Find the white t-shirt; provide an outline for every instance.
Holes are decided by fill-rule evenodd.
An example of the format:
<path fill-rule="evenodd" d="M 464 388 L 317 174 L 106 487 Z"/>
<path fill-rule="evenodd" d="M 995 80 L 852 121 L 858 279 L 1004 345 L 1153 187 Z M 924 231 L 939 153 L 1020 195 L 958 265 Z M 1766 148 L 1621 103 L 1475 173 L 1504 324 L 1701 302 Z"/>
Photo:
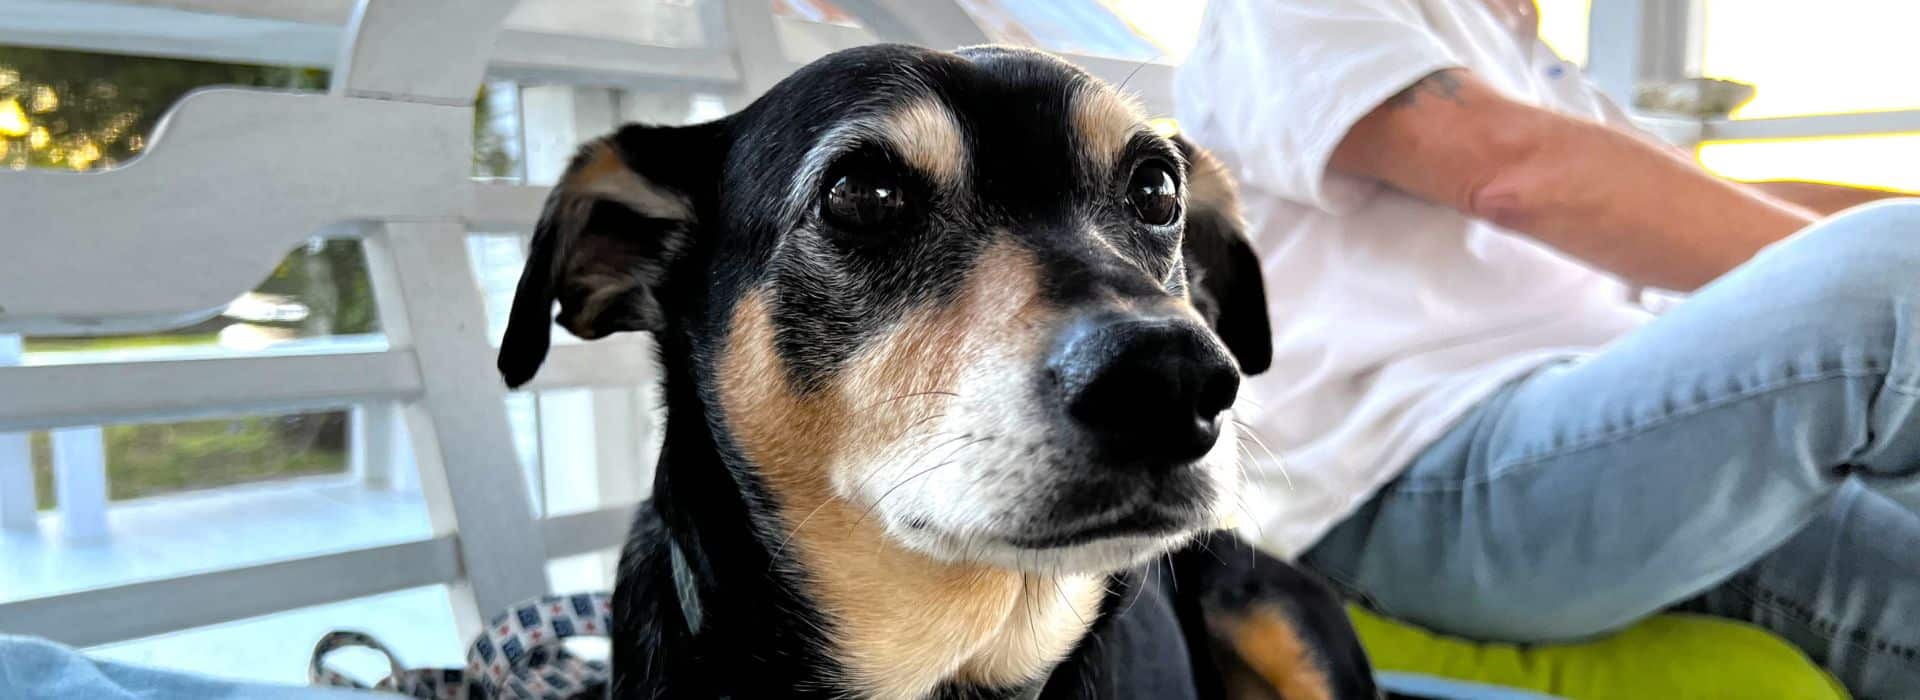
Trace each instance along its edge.
<path fill-rule="evenodd" d="M 1647 321 L 1626 284 L 1518 234 L 1364 180 L 1327 172 L 1331 153 L 1356 121 L 1414 81 L 1443 68 L 1462 67 L 1513 98 L 1573 115 L 1619 123 L 1619 112 L 1538 39 L 1503 26 L 1480 0 L 1211 0 L 1198 46 L 1177 74 L 1177 116 L 1184 131 L 1227 163 L 1240 182 L 1250 238 L 1261 257 L 1274 335 L 1273 369 L 1247 383 L 1241 418 L 1284 463 L 1284 471 L 1258 447 L 1244 533 L 1284 556 L 1298 555 L 1362 503 L 1492 390 L 1551 359 L 1587 353 Z"/>

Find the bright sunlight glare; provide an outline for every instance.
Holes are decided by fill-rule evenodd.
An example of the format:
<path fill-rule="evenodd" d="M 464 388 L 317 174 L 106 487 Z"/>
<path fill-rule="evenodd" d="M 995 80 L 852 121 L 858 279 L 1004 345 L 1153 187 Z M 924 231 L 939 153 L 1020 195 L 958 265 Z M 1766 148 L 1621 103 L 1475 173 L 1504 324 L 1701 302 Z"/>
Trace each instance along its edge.
<path fill-rule="evenodd" d="M 1756 99 L 1735 113 L 1735 119 L 1910 109 L 1920 109 L 1920 81 L 1911 76 L 1912 67 L 1920 64 L 1920 43 L 1912 39 L 1912 28 L 1920 25 L 1920 3 L 1903 0 L 1707 0 L 1703 73 L 1757 85 Z M 1739 179 L 1802 179 L 1920 190 L 1920 170 L 1911 165 L 1920 161 L 1920 134 L 1859 137 L 1836 137 L 1742 143 L 1710 143 L 1699 149 L 1701 162 L 1716 173 Z"/>

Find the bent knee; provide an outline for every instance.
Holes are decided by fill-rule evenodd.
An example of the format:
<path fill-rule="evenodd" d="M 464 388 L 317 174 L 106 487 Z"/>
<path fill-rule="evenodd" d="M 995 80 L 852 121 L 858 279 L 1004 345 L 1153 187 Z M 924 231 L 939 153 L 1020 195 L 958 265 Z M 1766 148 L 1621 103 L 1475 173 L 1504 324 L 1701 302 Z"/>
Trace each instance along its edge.
<path fill-rule="evenodd" d="M 1854 316 L 1846 311 L 1853 308 L 1873 318 L 1920 303 L 1920 199 L 1902 199 L 1859 207 L 1818 223 L 1763 252 L 1730 278 L 1751 275 L 1768 296 L 1788 303 L 1797 295 L 1817 308 L 1833 311 L 1840 317 Z M 1887 314 L 1888 321 L 1901 321 Z M 1744 291 L 1759 291 L 1748 285 Z"/>
<path fill-rule="evenodd" d="M 1857 207 L 1818 222 L 1777 246 L 1783 254 L 1840 264 L 1856 275 L 1888 270 L 1904 280 L 1914 278 L 1915 264 L 1920 264 L 1920 199 L 1895 199 Z"/>

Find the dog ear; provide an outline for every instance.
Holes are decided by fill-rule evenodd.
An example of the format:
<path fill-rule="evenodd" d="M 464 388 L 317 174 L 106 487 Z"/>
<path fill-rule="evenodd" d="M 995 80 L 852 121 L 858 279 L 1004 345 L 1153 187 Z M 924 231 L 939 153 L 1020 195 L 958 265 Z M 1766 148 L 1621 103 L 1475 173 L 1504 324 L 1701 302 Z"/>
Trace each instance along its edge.
<path fill-rule="evenodd" d="M 575 335 L 590 340 L 625 331 L 659 331 L 667 325 L 667 314 L 660 295 L 670 273 L 694 244 L 700 226 L 696 204 L 716 188 L 723 149 L 719 122 L 683 127 L 629 126 L 583 145 L 545 202 L 514 298 L 496 367 L 509 387 L 517 387 L 531 379 L 548 354 L 551 324 L 555 321 Z M 552 306 L 557 299 L 560 309 L 556 320 Z"/>
<path fill-rule="evenodd" d="M 1266 370 L 1271 362 L 1271 336 L 1260 263 L 1245 235 L 1235 187 L 1223 163 L 1182 136 L 1175 135 L 1174 140 L 1188 162 L 1186 226 L 1182 251 L 1188 275 L 1190 299 L 1235 357 L 1244 373 L 1252 376 Z"/>

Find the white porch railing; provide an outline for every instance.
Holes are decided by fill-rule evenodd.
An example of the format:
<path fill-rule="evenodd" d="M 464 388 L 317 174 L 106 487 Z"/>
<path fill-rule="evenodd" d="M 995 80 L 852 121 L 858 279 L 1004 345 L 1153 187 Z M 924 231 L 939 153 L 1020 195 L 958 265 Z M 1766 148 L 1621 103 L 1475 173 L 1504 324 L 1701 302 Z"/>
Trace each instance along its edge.
<path fill-rule="evenodd" d="M 244 351 L 218 347 L 145 348 L 136 350 L 72 351 L 26 356 L 18 336 L 0 336 L 0 367 L 15 368 L 0 377 L 0 385 L 53 398 L 64 396 L 68 410 L 48 402 L 22 401 L 6 405 L 23 413 L 0 418 L 0 430 L 23 427 L 49 430 L 57 519 L 63 539 L 85 542 L 107 538 L 107 456 L 100 424 L 74 424 L 80 417 L 62 413 L 75 408 L 103 422 L 177 420 L 210 415 L 230 415 L 268 409 L 280 411 L 346 406 L 349 412 L 347 455 L 349 473 L 368 488 L 418 491 L 419 484 L 398 401 L 389 399 L 350 401 L 363 395 L 342 393 L 333 399 L 314 397 L 314 403 L 276 400 L 269 392 L 240 402 L 223 402 L 186 391 L 151 397 L 165 403 L 143 402 L 115 405 L 115 394 L 97 386 L 94 381 L 116 381 L 127 394 L 151 395 L 156 385 L 128 383 L 143 375 L 175 381 L 205 382 L 205 377 L 190 371 L 166 378 L 185 367 L 199 367 L 232 380 L 246 378 L 248 366 L 269 374 L 258 379 L 290 389 L 287 372 L 301 368 L 303 359 L 319 356 L 377 356 L 389 348 L 382 335 L 350 335 L 283 341 L 266 350 Z M 0 527 L 17 533 L 38 531 L 32 459 L 27 432 L 0 432 Z M 392 380 L 390 373 L 376 371 L 367 378 L 378 382 Z M 131 372 L 116 376 L 115 369 Z"/>
<path fill-rule="evenodd" d="M 202 317 L 245 290 L 288 249 L 321 231 L 362 237 L 385 336 L 296 341 L 256 353 L 197 349 L 22 363 L 16 335 L 0 335 L 0 527 L 18 531 L 36 528 L 26 431 L 54 430 L 60 531 L 75 537 L 109 536 L 104 455 L 96 426 L 254 413 L 350 409 L 352 472 L 368 486 L 418 488 L 426 503 L 432 534 L 410 542 L 0 602 L 0 631 L 93 645 L 424 585 L 447 583 L 463 636 L 477 630 L 481 614 L 545 591 L 549 559 L 605 551 L 621 542 L 632 503 L 651 481 L 651 348 L 644 336 L 557 346 L 532 390 L 542 436 L 534 459 L 552 468 L 524 477 L 499 380 L 493 373 L 486 290 L 499 280 L 475 280 L 470 232 L 528 232 L 546 188 L 468 181 L 472 92 L 483 76 L 568 83 L 522 90 L 529 182 L 551 181 L 576 143 L 626 121 L 702 105 L 695 95 L 717 95 L 736 108 L 812 55 L 870 40 L 862 31 L 774 18 L 765 0 L 714 0 L 699 4 L 707 46 L 675 49 L 500 26 L 519 0 L 326 0 L 309 4 L 237 0 L 144 0 L 138 3 L 0 1 L 42 21 L 0 28 L 0 42 L 275 63 L 308 61 L 318 42 L 337 45 L 331 95 L 223 89 L 194 93 L 175 105 L 141 159 L 108 173 L 0 172 L 0 231 L 10 251 L 0 262 L 0 334 L 149 332 Z M 880 0 L 841 1 L 884 39 L 952 46 L 986 38 L 959 9 Z M 1080 56 L 1090 71 L 1128 85 L 1158 112 L 1170 110 L 1170 70 L 1165 66 Z M 231 32 L 189 43 L 165 33 L 187 18 L 182 13 L 213 12 Z M 92 21 L 92 31 L 54 25 L 63 18 Z"/>

